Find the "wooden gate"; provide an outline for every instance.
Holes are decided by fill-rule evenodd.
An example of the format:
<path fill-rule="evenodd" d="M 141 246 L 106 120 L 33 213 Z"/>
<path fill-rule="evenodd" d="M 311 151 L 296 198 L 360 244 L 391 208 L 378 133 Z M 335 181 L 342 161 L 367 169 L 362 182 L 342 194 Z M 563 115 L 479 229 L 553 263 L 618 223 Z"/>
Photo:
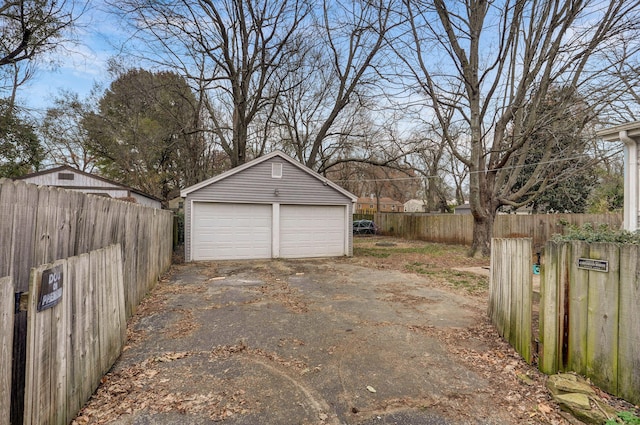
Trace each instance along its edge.
<path fill-rule="evenodd" d="M 640 357 L 637 352 L 640 345 L 640 276 L 639 247 L 635 245 L 608 243 L 591 243 L 573 241 L 560 243 L 548 242 L 545 250 L 546 264 L 543 272 L 540 329 L 542 347 L 539 366 L 542 372 L 550 374 L 560 371 L 572 371 L 588 377 L 598 386 L 608 392 L 634 403 L 640 403 Z"/>

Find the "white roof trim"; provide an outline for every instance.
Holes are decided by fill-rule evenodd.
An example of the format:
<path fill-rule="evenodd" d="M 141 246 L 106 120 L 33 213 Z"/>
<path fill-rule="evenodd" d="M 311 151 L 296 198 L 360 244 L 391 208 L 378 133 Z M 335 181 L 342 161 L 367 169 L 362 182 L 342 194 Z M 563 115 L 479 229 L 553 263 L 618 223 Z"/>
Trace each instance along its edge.
<path fill-rule="evenodd" d="M 637 122 L 632 122 L 614 126 L 604 129 L 597 131 L 596 135 L 603 139 L 605 141 L 611 141 L 615 142 L 620 141 L 619 135 L 621 131 L 626 131 L 629 137 L 636 137 L 640 136 L 640 121 L 635 121 Z"/>
<path fill-rule="evenodd" d="M 319 180 L 324 184 L 330 187 L 351 199 L 351 201 L 355 203 L 358 197 L 334 183 L 295 160 L 284 153 L 280 151 L 275 151 L 255 159 L 251 161 L 208 179 L 180 191 L 180 196 L 186 198 L 188 194 L 193 192 L 231 176 L 241 172 L 253 166 L 261 163 L 277 156 L 283 159 L 303 171 Z"/>

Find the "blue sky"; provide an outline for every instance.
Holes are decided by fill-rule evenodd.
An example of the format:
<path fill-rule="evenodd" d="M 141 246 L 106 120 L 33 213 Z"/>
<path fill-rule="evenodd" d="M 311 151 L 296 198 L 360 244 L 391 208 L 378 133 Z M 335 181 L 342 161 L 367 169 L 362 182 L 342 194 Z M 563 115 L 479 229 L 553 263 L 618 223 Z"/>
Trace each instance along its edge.
<path fill-rule="evenodd" d="M 69 42 L 53 54 L 41 59 L 34 77 L 24 86 L 20 90 L 18 94 L 21 103 L 37 112 L 53 105 L 53 99 L 58 96 L 61 90 L 76 92 L 83 96 L 87 95 L 96 82 L 105 83 L 110 83 L 107 71 L 107 60 L 117 53 L 119 44 L 123 41 L 126 34 L 125 30 L 114 17 L 108 15 L 94 5 L 80 17 L 73 36 L 75 42 Z"/>

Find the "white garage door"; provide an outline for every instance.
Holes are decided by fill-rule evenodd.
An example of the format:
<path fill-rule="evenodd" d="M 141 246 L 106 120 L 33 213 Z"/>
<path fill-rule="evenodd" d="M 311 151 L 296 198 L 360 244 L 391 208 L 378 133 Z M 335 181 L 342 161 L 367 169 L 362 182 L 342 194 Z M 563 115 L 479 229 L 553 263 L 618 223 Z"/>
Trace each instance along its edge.
<path fill-rule="evenodd" d="M 246 259 L 271 258 L 272 234 L 272 206 L 257 204 L 231 204 L 195 202 L 193 206 L 192 241 L 192 253 L 191 257 L 195 260 Z"/>
<path fill-rule="evenodd" d="M 346 230 L 345 225 L 345 206 L 318 206 L 280 205 L 280 257 L 287 258 L 320 257 L 327 256 L 341 256 L 346 254 L 345 241 Z"/>

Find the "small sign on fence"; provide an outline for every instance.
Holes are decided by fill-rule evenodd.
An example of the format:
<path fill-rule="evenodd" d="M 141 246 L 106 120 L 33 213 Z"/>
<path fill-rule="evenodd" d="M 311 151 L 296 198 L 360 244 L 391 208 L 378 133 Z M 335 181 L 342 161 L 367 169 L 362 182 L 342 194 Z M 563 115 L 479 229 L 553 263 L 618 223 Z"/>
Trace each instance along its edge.
<path fill-rule="evenodd" d="M 59 265 L 43 271 L 40 287 L 37 309 L 38 311 L 42 311 L 52 307 L 59 303 L 62 297 L 62 290 L 63 280 L 62 265 Z"/>
<path fill-rule="evenodd" d="M 608 261 L 602 260 L 582 258 L 578 258 L 578 262 L 577 266 L 578 268 L 593 271 L 608 272 Z"/>

